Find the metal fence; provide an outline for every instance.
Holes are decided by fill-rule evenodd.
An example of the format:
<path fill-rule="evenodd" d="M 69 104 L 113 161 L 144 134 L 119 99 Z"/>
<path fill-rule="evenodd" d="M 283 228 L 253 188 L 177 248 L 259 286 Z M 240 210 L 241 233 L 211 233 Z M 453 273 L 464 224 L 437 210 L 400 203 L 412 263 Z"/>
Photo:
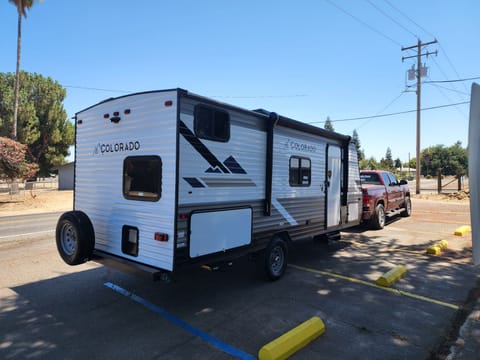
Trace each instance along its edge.
<path fill-rule="evenodd" d="M 50 177 L 48 178 L 39 178 L 35 181 L 18 181 L 10 182 L 0 181 L 0 194 L 7 195 L 20 195 L 30 191 L 43 190 L 58 190 L 58 177 Z"/>

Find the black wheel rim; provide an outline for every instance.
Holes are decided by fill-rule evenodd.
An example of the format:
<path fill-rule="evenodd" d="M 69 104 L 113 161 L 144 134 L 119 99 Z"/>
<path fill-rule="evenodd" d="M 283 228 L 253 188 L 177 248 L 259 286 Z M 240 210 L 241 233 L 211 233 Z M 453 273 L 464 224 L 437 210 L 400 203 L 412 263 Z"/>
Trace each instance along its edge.
<path fill-rule="evenodd" d="M 60 242 L 62 250 L 67 256 L 71 256 L 75 253 L 77 246 L 77 233 L 73 225 L 69 223 L 67 223 L 62 226 L 60 236 Z"/>
<path fill-rule="evenodd" d="M 269 267 L 271 272 L 273 276 L 278 276 L 282 274 L 285 263 L 285 253 L 283 247 L 279 245 L 277 245 L 271 250 L 269 258 Z"/>

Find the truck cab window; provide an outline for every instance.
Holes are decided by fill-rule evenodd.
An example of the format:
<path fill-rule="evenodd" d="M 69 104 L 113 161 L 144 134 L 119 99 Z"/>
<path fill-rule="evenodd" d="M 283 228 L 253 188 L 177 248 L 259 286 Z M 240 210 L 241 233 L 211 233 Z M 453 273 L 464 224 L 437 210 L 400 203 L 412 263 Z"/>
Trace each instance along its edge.
<path fill-rule="evenodd" d="M 230 120 L 229 113 L 223 110 L 220 110 L 202 105 L 196 105 L 194 113 L 194 129 L 196 136 L 203 139 L 221 142 L 228 142 L 230 137 Z"/>
<path fill-rule="evenodd" d="M 311 182 L 311 160 L 307 158 L 293 156 L 290 158 L 289 169 L 289 182 L 290 186 L 310 186 Z"/>
<path fill-rule="evenodd" d="M 363 173 L 361 174 L 360 175 L 361 183 L 364 184 L 370 184 L 377 185 L 381 185 L 381 182 L 378 176 L 378 174 L 374 173 Z"/>
<path fill-rule="evenodd" d="M 158 201 L 161 196 L 161 185 L 162 165 L 160 157 L 156 156 L 133 156 L 125 158 L 123 168 L 123 193 L 125 198 L 130 200 L 153 201 Z"/>

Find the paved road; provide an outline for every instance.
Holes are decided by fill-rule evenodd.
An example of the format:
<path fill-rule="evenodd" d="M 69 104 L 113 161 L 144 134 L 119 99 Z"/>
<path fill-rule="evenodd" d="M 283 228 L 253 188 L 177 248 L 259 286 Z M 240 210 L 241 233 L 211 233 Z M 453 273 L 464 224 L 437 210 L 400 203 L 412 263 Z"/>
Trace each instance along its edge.
<path fill-rule="evenodd" d="M 172 284 L 154 283 L 91 263 L 70 267 L 64 264 L 57 254 L 53 237 L 49 236 L 0 248 L 0 359 L 216 359 L 253 358 L 263 345 L 313 316 L 319 316 L 326 324 L 326 333 L 295 355 L 294 359 L 426 359 L 437 351 L 450 331 L 478 278 L 479 270 L 471 264 L 471 237 L 458 238 L 452 235 L 454 229 L 468 221 L 468 205 L 448 205 L 413 199 L 413 217 L 393 219 L 381 232 L 359 228 L 343 233 L 343 241 L 324 244 L 308 242 L 299 243 L 291 249 L 289 270 L 279 282 L 266 282 L 259 279 L 253 265 L 245 258 L 224 272 L 210 272 L 200 269 L 178 274 Z M 374 286 L 374 280 L 397 264 L 407 266 L 408 274 L 390 290 Z M 450 249 L 439 257 L 425 256 L 426 246 L 442 239 L 450 241 Z"/>
<path fill-rule="evenodd" d="M 5 242 L 26 240 L 54 234 L 56 223 L 59 217 L 63 213 L 59 212 L 55 212 L 51 213 L 34 214 L 24 215 L 0 217 L 0 244 Z"/>

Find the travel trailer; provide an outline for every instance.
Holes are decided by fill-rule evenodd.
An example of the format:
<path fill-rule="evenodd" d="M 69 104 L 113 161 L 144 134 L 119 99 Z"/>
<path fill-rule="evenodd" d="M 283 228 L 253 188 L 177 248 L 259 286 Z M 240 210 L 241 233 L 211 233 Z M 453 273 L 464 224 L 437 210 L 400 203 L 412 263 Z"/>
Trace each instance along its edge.
<path fill-rule="evenodd" d="M 73 266 L 90 260 L 147 273 L 155 279 L 166 279 L 175 271 L 188 266 L 217 264 L 248 254 L 255 254 L 265 274 L 274 281 L 284 274 L 288 259 L 288 246 L 298 240 L 338 234 L 340 230 L 357 225 L 361 221 L 362 198 L 356 148 L 350 137 L 316 127 L 263 110 L 252 111 L 212 100 L 181 89 L 172 89 L 131 94 L 103 101 L 76 114 L 75 173 L 74 210 L 63 214 L 57 223 L 56 238 L 58 251 L 65 262 Z"/>

